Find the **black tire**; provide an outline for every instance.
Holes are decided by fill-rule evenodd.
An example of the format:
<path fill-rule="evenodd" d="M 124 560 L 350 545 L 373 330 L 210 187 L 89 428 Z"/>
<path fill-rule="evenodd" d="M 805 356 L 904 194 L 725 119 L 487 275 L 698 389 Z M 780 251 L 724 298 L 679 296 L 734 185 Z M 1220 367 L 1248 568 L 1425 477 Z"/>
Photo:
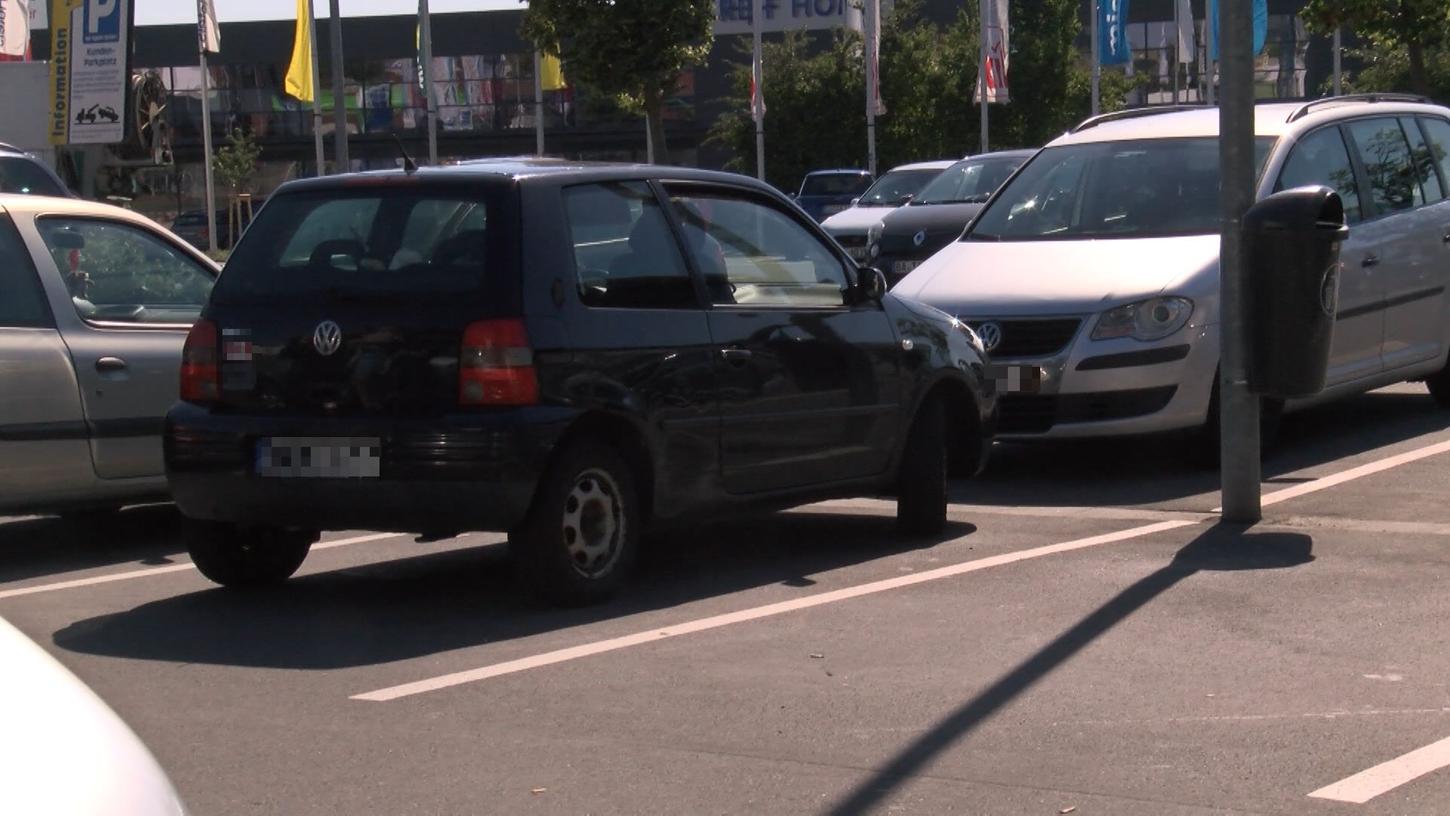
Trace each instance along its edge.
<path fill-rule="evenodd" d="M 642 514 L 634 476 L 623 457 L 612 448 L 591 441 L 572 444 L 552 463 L 540 483 L 524 523 L 509 534 L 509 544 L 522 580 L 538 595 L 559 606 L 581 606 L 602 602 L 616 593 L 626 581 L 637 560 L 642 540 Z"/>
<path fill-rule="evenodd" d="M 945 411 L 940 400 L 928 399 L 919 409 L 909 432 L 898 476 L 897 499 L 897 527 L 903 534 L 914 537 L 936 535 L 945 528 L 947 504 L 947 476 L 949 453 L 946 442 Z"/>
<path fill-rule="evenodd" d="M 1450 408 L 1450 362 L 1441 370 L 1426 378 L 1425 382 L 1431 396 L 1440 408 Z"/>
<path fill-rule="evenodd" d="M 319 537 L 315 533 L 264 526 L 248 527 L 228 523 L 187 520 L 184 526 L 184 536 L 190 557 L 199 571 L 211 581 L 228 588 L 254 588 L 281 583 L 295 573 L 307 556 L 311 545 Z"/>
<path fill-rule="evenodd" d="M 1221 422 L 1219 385 L 1216 377 L 1211 393 L 1208 415 L 1204 425 L 1194 432 L 1190 441 L 1190 457 L 1195 464 L 1204 468 L 1218 468 L 1221 456 Z M 1277 440 L 1282 422 L 1283 400 L 1260 398 L 1260 456 L 1273 447 Z"/>

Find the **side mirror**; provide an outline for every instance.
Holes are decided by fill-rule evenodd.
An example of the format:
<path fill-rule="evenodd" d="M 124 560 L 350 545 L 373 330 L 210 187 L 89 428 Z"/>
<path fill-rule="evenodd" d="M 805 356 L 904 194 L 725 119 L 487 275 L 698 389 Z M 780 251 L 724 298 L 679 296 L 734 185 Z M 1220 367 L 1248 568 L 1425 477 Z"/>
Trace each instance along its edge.
<path fill-rule="evenodd" d="M 792 200 L 796 200 L 798 197 L 798 193 L 794 192 L 792 192 L 788 194 L 789 196 Z"/>
<path fill-rule="evenodd" d="M 853 207 L 858 206 L 861 199 L 860 197 L 853 197 L 850 202 L 850 206 Z"/>
<path fill-rule="evenodd" d="M 872 267 L 859 267 L 858 272 L 857 293 L 859 302 L 879 303 L 889 288 L 885 274 L 879 269 Z"/>

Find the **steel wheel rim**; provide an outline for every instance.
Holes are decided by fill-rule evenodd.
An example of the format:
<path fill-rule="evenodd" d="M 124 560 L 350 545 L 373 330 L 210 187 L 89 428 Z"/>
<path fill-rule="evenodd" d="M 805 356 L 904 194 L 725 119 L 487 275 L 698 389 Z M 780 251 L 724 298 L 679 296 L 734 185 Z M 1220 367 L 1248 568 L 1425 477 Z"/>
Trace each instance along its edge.
<path fill-rule="evenodd" d="M 625 528 L 620 490 L 611 475 L 599 469 L 588 469 L 577 475 L 565 499 L 561 527 L 561 534 L 569 561 L 577 573 L 588 579 L 599 579 L 613 569 L 621 554 Z"/>

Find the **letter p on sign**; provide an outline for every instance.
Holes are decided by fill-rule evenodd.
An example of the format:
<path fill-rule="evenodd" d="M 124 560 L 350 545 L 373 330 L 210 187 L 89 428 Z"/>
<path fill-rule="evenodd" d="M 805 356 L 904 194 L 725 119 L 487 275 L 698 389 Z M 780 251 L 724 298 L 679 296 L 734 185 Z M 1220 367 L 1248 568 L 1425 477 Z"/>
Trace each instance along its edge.
<path fill-rule="evenodd" d="M 119 0 L 87 0 L 88 7 L 87 22 L 87 34 L 94 35 L 100 33 L 100 28 L 102 21 L 116 11 Z"/>

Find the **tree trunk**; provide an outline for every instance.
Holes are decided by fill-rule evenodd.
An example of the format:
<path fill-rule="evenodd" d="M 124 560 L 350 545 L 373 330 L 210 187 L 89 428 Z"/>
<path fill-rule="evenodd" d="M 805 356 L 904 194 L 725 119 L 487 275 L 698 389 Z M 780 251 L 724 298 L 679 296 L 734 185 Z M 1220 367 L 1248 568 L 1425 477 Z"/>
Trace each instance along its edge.
<path fill-rule="evenodd" d="M 643 99 L 653 156 L 651 161 L 657 164 L 669 164 L 670 160 L 665 138 L 662 116 L 664 99 L 662 92 L 657 89 L 646 89 Z"/>
<path fill-rule="evenodd" d="M 1430 85 L 1426 69 L 1424 47 L 1422 43 L 1411 40 L 1408 44 L 1409 56 L 1410 80 L 1411 89 L 1414 93 L 1426 96 L 1430 96 Z"/>

